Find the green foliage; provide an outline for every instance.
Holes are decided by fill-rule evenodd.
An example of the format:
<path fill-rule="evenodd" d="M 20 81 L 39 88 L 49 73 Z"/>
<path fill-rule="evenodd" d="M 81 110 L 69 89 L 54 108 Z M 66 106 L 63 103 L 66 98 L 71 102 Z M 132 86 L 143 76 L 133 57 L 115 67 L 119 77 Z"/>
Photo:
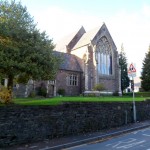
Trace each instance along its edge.
<path fill-rule="evenodd" d="M 35 91 L 31 91 L 28 97 L 33 98 L 37 97 L 36 96 L 36 95 Z"/>
<path fill-rule="evenodd" d="M 132 96 L 114 97 L 116 96 L 103 96 L 99 97 L 56 97 L 43 99 L 42 97 L 42 99 L 36 98 L 20 98 L 14 99 L 14 103 L 16 104 L 23 105 L 59 105 L 63 103 L 68 102 L 72 103 L 75 102 L 101 102 L 99 103 L 104 102 L 110 102 L 108 103 L 113 102 L 111 103 L 116 102 L 128 102 L 132 103 L 133 101 Z M 136 102 L 141 101 L 145 101 L 146 97 L 135 97 L 135 100 Z"/>
<path fill-rule="evenodd" d="M 150 91 L 150 47 L 149 45 L 149 50 L 147 54 L 146 52 L 145 60 L 144 58 L 143 64 L 141 78 L 142 82 L 141 80 L 141 87 L 146 91 Z"/>
<path fill-rule="evenodd" d="M 128 76 L 127 65 L 127 60 L 126 55 L 124 51 L 123 44 L 121 47 L 121 51 L 119 55 L 119 63 L 121 71 L 121 88 L 122 94 L 123 92 L 129 85 L 130 81 Z"/>
<path fill-rule="evenodd" d="M 6 0 L 0 0 L 0 76 L 8 78 L 8 86 L 12 88 L 14 79 L 17 75 L 19 78 L 18 82 L 25 82 L 31 78 L 34 80 L 50 80 L 54 78 L 56 74 L 57 70 L 59 66 L 59 58 L 54 56 L 53 52 L 54 46 L 51 39 L 49 39 L 45 32 L 41 32 L 37 29 L 33 19 L 27 11 L 27 8 L 22 6 L 21 2 L 16 2 L 15 0 L 10 2 Z"/>
<path fill-rule="evenodd" d="M 29 80 L 30 79 L 28 75 L 27 74 L 23 74 L 23 73 L 19 75 L 17 75 L 14 79 L 14 83 L 16 84 L 17 82 L 17 84 L 21 83 L 26 84 Z"/>
<path fill-rule="evenodd" d="M 96 84 L 93 89 L 97 91 L 104 91 L 105 89 L 104 85 L 102 83 L 100 84 Z"/>
<path fill-rule="evenodd" d="M 7 87 L 1 86 L 0 89 L 0 103 L 5 104 L 13 103 L 12 102 L 12 95 L 11 90 L 6 88 Z"/>
<path fill-rule="evenodd" d="M 91 93 L 86 96 L 88 97 L 96 97 L 96 94 L 95 93 Z"/>
<path fill-rule="evenodd" d="M 65 89 L 59 88 L 61 89 L 58 89 L 57 93 L 60 95 L 64 96 L 65 94 Z"/>
<path fill-rule="evenodd" d="M 41 96 L 46 97 L 47 95 L 47 91 L 46 87 L 42 86 L 40 87 L 39 87 L 38 91 L 38 95 Z"/>
<path fill-rule="evenodd" d="M 115 92 L 113 92 L 113 96 L 119 96 L 119 92 L 117 91 Z"/>
<path fill-rule="evenodd" d="M 135 93 L 135 97 L 150 97 L 150 92 L 135 92 L 134 95 Z M 128 93 L 124 93 L 123 96 L 131 96 L 132 98 L 133 94 L 134 93 L 130 92 Z"/>

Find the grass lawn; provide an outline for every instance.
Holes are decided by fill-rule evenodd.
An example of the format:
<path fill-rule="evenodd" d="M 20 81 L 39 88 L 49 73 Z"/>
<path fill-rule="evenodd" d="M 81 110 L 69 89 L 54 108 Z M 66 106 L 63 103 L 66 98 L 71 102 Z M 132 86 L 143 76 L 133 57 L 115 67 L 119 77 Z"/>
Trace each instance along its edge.
<path fill-rule="evenodd" d="M 124 97 L 105 96 L 101 97 L 62 97 L 46 98 L 41 99 L 39 98 L 17 98 L 13 100 L 15 104 L 24 105 L 58 105 L 64 102 L 132 102 L 133 98 L 128 96 Z M 135 97 L 135 101 L 144 101 L 146 99 L 150 99 L 150 97 Z"/>

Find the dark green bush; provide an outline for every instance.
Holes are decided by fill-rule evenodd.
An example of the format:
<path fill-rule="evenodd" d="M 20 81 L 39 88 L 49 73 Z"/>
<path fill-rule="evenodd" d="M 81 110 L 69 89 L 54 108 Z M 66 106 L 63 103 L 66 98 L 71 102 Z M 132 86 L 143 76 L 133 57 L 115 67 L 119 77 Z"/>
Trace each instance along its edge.
<path fill-rule="evenodd" d="M 46 97 L 47 93 L 47 89 L 44 87 L 39 87 L 38 91 L 38 95 L 41 96 Z"/>
<path fill-rule="evenodd" d="M 58 89 L 57 93 L 60 95 L 64 96 L 65 94 L 65 89 Z"/>
<path fill-rule="evenodd" d="M 138 97 L 150 97 L 150 92 L 135 92 L 135 96 Z M 129 93 L 124 93 L 123 96 L 132 96 L 134 94 L 131 92 Z"/>
<path fill-rule="evenodd" d="M 86 96 L 91 97 L 96 97 L 96 94 L 94 93 L 90 93 Z"/>
<path fill-rule="evenodd" d="M 31 91 L 28 97 L 35 98 L 36 96 L 36 95 L 35 91 Z"/>
<path fill-rule="evenodd" d="M 113 93 L 113 96 L 119 96 L 119 92 L 117 91 Z"/>
<path fill-rule="evenodd" d="M 104 91 L 105 89 L 104 85 L 101 83 L 100 84 L 96 84 L 94 87 L 94 90 L 99 91 Z"/>

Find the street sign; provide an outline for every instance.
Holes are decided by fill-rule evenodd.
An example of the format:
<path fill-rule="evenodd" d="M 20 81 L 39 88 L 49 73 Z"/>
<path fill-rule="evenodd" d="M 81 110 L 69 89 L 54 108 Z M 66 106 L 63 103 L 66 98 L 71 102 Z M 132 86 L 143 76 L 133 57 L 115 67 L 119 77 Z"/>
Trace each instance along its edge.
<path fill-rule="evenodd" d="M 134 78 L 132 77 L 136 77 L 136 71 L 135 64 L 131 63 L 128 67 L 128 76 Z"/>
<path fill-rule="evenodd" d="M 134 77 L 136 77 L 136 71 L 135 64 L 134 66 L 132 62 L 128 67 L 128 76 L 132 78 L 131 82 L 131 86 L 133 94 L 133 117 L 135 123 L 136 121 L 136 109 L 135 100 L 134 87 Z"/>

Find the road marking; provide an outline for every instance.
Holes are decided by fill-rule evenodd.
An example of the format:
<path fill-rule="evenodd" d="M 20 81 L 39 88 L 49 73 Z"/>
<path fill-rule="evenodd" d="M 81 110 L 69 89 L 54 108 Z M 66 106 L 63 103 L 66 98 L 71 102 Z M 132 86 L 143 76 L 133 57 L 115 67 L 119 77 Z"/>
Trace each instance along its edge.
<path fill-rule="evenodd" d="M 120 145 L 125 144 L 126 144 L 136 141 L 136 139 L 132 138 L 130 138 L 122 141 L 118 141 L 117 144 L 116 144 L 113 146 L 111 147 L 116 148 Z"/>
<path fill-rule="evenodd" d="M 39 146 L 32 146 L 28 148 L 34 149 L 32 148 L 37 148 Z"/>
<path fill-rule="evenodd" d="M 141 134 L 145 136 L 150 136 L 150 134 Z"/>
<path fill-rule="evenodd" d="M 87 146 L 87 144 L 81 144 L 83 145 L 79 145 L 68 148 L 64 148 L 61 150 L 69 150 L 80 147 L 85 146 Z"/>
<path fill-rule="evenodd" d="M 113 144 L 108 144 L 105 146 L 111 146 Z"/>
<path fill-rule="evenodd" d="M 133 134 L 141 133 L 140 132 L 150 131 L 150 128 L 146 128 L 146 129 L 135 131 L 134 130 Z"/>
<path fill-rule="evenodd" d="M 38 150 L 49 150 L 51 148 L 47 146 L 44 148 Z"/>
<path fill-rule="evenodd" d="M 127 149 L 135 146 L 143 143 L 147 141 L 144 140 L 142 141 L 141 141 L 129 144 L 122 146 L 117 147 L 115 148 L 120 149 L 120 148 L 123 149 L 121 148 Z"/>
<path fill-rule="evenodd" d="M 143 143 L 147 141 L 144 140 L 140 141 L 134 138 L 130 138 L 122 141 L 115 142 L 115 145 L 114 143 L 105 145 L 107 146 L 111 146 L 113 150 L 114 148 L 117 149 L 127 149 L 133 147 L 137 145 L 141 145 Z"/>

